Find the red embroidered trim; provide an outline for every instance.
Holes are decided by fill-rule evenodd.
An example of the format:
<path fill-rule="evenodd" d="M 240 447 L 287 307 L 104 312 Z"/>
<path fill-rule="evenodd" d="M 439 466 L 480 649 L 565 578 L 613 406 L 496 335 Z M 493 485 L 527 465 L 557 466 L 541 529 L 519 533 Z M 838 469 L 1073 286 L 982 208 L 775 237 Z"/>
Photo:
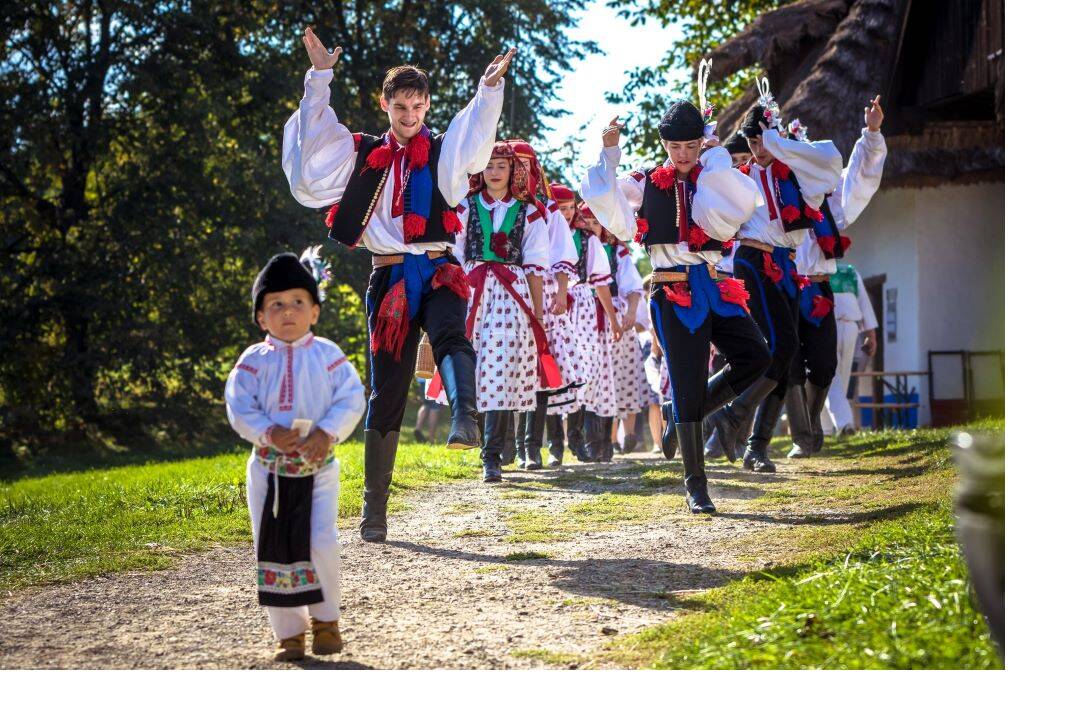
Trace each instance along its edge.
<path fill-rule="evenodd" d="M 292 409 L 293 399 L 293 350 L 292 346 L 286 346 L 287 359 L 286 362 L 286 373 L 282 380 L 282 382 L 279 392 L 279 410 L 286 411 Z"/>
<path fill-rule="evenodd" d="M 238 369 L 244 370 L 254 375 L 257 375 L 257 369 L 249 365 L 241 363 L 238 363 L 235 367 Z"/>
<path fill-rule="evenodd" d="M 775 220 L 777 216 L 774 200 L 772 188 L 768 180 L 767 171 L 764 169 L 759 169 L 760 179 L 763 190 L 768 206 L 770 220 Z"/>
<path fill-rule="evenodd" d="M 330 372 L 348 361 L 346 356 L 342 356 L 329 365 L 327 367 L 327 372 Z"/>

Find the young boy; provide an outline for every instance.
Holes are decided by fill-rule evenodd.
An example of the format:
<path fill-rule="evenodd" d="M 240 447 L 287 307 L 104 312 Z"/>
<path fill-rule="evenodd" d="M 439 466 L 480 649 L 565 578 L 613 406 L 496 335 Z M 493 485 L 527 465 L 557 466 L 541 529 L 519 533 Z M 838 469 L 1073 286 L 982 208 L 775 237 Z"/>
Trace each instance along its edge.
<path fill-rule="evenodd" d="M 341 652 L 342 643 L 338 625 L 340 614 L 340 559 L 336 528 L 340 470 L 333 448 L 352 433 L 365 411 L 365 388 L 353 366 L 335 343 L 310 333 L 321 313 L 317 282 L 293 253 L 274 256 L 258 275 L 252 288 L 253 320 L 267 334 L 265 340 L 245 350 L 228 377 L 225 390 L 227 414 L 232 427 L 254 447 L 247 466 L 247 496 L 258 562 L 257 581 L 259 603 L 265 607 L 278 645 L 275 661 L 302 660 L 309 616 L 313 633 L 312 651 L 319 655 Z"/>

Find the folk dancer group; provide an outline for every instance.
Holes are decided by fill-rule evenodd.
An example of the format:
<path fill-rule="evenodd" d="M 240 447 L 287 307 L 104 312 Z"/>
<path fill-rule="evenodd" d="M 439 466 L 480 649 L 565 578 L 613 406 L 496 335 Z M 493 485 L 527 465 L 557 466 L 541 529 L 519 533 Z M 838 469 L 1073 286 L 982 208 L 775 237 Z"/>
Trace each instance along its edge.
<path fill-rule="evenodd" d="M 380 135 L 349 131 L 330 108 L 330 85 L 341 48 L 329 52 L 309 28 L 302 38 L 311 61 L 300 106 L 284 127 L 282 166 L 294 197 L 305 206 L 325 209 L 330 239 L 373 254 L 366 299 L 370 393 L 337 345 L 313 334 L 329 269 L 316 251 L 275 256 L 259 275 L 252 290 L 253 318 L 267 337 L 244 352 L 228 378 L 226 398 L 230 423 L 254 447 L 248 467 L 248 496 L 258 562 L 258 590 L 279 643 L 277 659 L 302 658 L 308 620 L 316 653 L 340 652 L 340 564 L 335 526 L 339 470 L 333 451 L 364 417 L 364 503 L 360 528 L 364 541 L 381 542 L 387 537 L 386 511 L 400 432 L 422 331 L 430 341 L 437 370 L 427 392 L 451 407 L 450 449 L 480 448 L 483 481 L 499 482 L 510 444 L 517 444 L 520 466 L 538 469 L 546 429 L 550 464 L 560 465 L 567 447 L 582 461 L 611 461 L 617 421 L 632 439 L 638 412 L 651 409 L 654 435 L 668 459 L 681 450 L 687 506 L 692 513 L 714 512 L 705 474 L 706 448 L 756 472 L 773 472 L 767 449 L 785 403 L 797 458 L 817 453 L 823 443 L 822 411 L 837 369 L 838 340 L 833 277 L 850 241 L 840 233 L 860 215 L 879 185 L 885 156 L 878 98 L 864 109 L 866 125 L 846 167 L 832 141 L 809 141 L 797 120 L 785 128 L 768 86 L 733 134 L 722 142 L 697 105 L 682 99 L 671 104 L 658 124 L 666 159 L 620 176 L 619 118 L 604 129 L 600 157 L 588 170 L 579 191 L 548 181 L 535 149 L 525 139 L 496 140 L 506 74 L 516 50 L 492 60 L 471 99 L 440 135 L 423 123 L 431 102 L 427 75 L 411 65 L 388 70 L 379 97 L 391 127 Z M 652 269 L 644 283 L 634 260 L 633 246 L 642 247 Z M 517 413 L 518 442 L 509 426 Z"/>

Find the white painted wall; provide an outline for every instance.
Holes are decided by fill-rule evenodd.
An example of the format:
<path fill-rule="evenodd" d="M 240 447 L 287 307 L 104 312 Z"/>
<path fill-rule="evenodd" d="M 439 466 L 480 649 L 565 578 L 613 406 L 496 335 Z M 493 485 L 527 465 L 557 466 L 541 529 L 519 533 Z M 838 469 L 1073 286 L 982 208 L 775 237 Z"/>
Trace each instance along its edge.
<path fill-rule="evenodd" d="M 864 277 L 886 274 L 885 290 L 897 289 L 897 337 L 893 343 L 886 340 L 885 317 L 879 318 L 879 342 L 886 370 L 926 370 L 928 350 L 995 350 L 1004 348 L 1004 183 L 985 183 L 976 185 L 923 188 L 900 188 L 880 192 L 847 233 L 854 240 L 847 258 Z M 928 382 L 917 383 L 921 402 L 919 424 L 930 423 Z M 945 373 L 939 373 L 937 390 L 947 392 Z"/>

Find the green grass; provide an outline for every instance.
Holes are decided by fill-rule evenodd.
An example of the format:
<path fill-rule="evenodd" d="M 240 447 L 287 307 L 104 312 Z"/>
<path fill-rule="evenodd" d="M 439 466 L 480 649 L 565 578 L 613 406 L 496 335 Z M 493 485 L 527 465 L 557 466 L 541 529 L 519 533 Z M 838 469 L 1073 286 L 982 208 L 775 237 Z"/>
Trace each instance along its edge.
<path fill-rule="evenodd" d="M 864 533 L 850 551 L 770 573 L 755 573 L 722 587 L 679 600 L 691 614 L 616 642 L 606 655 L 617 664 L 665 669 L 930 668 L 990 669 L 1002 667 L 984 621 L 971 604 L 966 570 L 954 539 L 950 504 L 944 501 L 900 519 L 879 522 Z"/>
<path fill-rule="evenodd" d="M 0 486 L 0 586 L 11 589 L 96 575 L 107 571 L 169 568 L 179 553 L 205 549 L 214 545 L 250 542 L 251 533 L 246 503 L 245 476 L 246 452 L 227 452 L 207 457 L 39 474 L 27 473 Z M 406 491 L 417 491 L 434 484 L 476 477 L 476 453 L 461 453 L 427 445 L 401 443 L 389 509 L 393 514 L 406 508 Z M 336 451 L 342 466 L 340 517 L 359 516 L 363 500 L 363 444 L 347 442 Z"/>
<path fill-rule="evenodd" d="M 545 664 L 561 666 L 578 666 L 582 660 L 580 656 L 568 653 L 562 653 L 541 649 L 520 649 L 511 651 L 510 655 L 517 658 L 536 660 Z"/>
<path fill-rule="evenodd" d="M 522 552 L 513 552 L 506 555 L 505 560 L 509 562 L 516 562 L 540 559 L 548 559 L 552 557 L 551 553 L 546 552 L 528 551 Z"/>

